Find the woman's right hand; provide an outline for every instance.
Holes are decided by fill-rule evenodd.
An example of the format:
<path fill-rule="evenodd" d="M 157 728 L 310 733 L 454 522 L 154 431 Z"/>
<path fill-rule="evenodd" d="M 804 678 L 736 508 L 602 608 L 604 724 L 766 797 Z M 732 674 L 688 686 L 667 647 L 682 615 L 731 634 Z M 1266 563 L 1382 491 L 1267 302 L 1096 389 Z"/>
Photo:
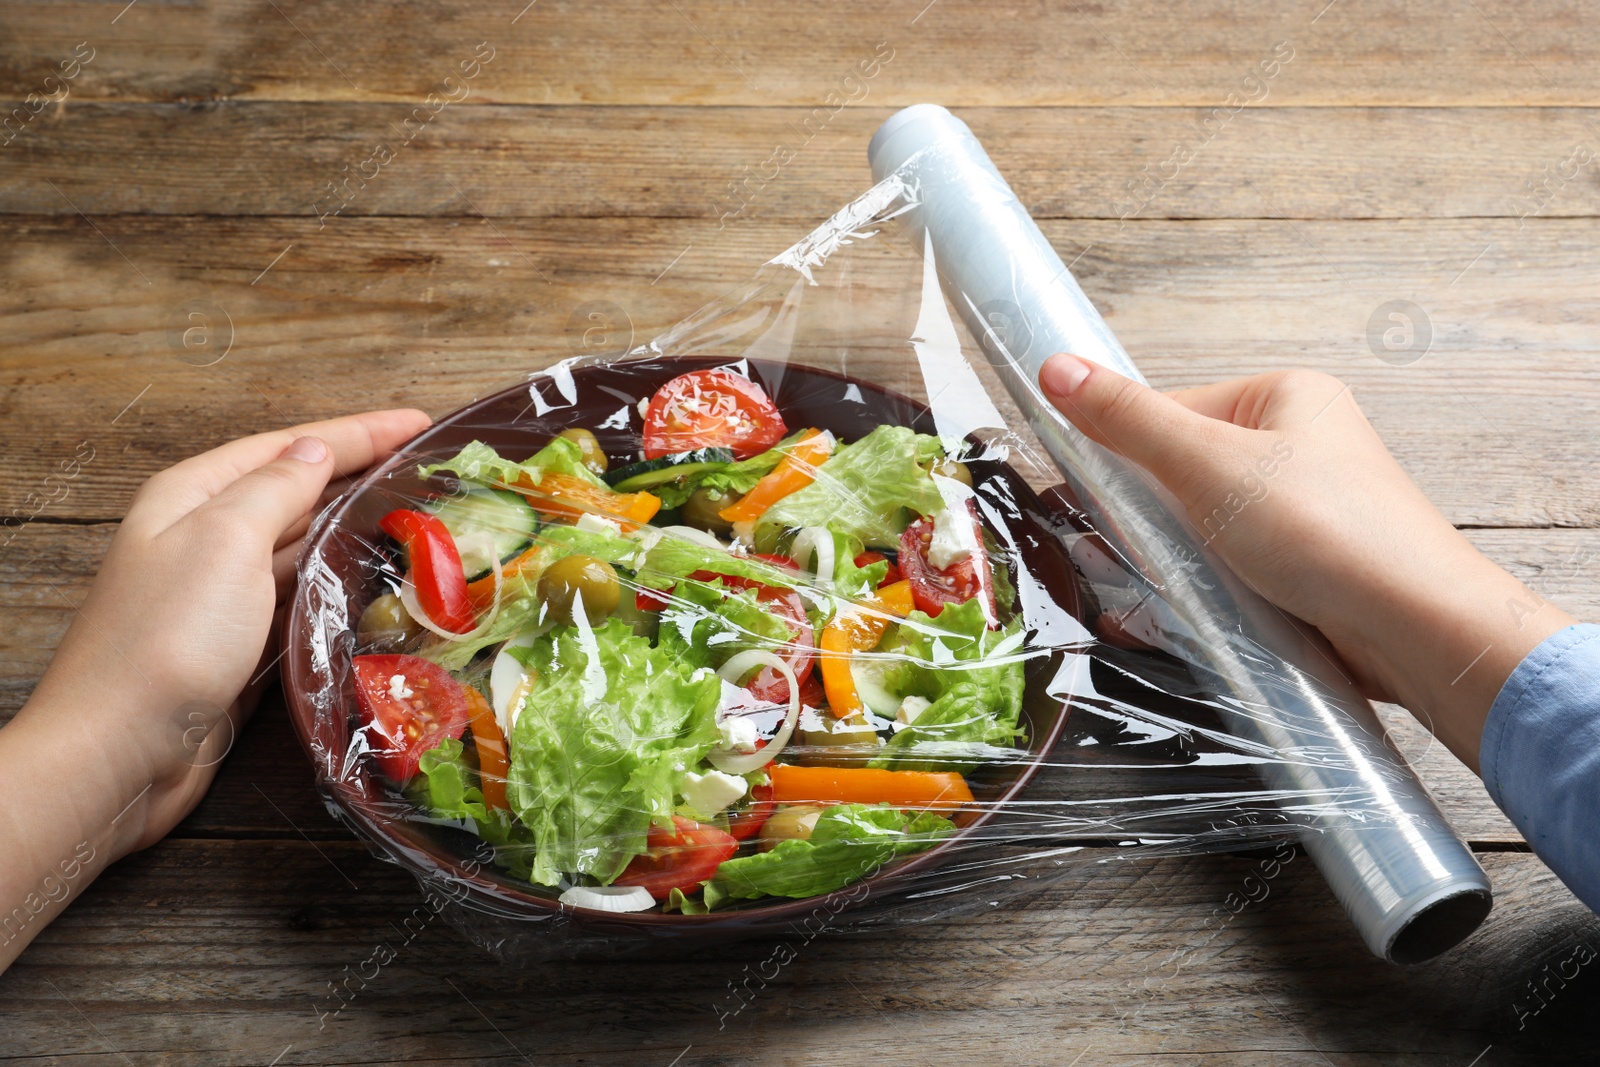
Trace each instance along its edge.
<path fill-rule="evenodd" d="M 1056 355 L 1041 369 L 1040 387 L 1062 414 L 1087 436 L 1145 468 L 1180 501 L 1200 534 L 1240 577 L 1275 605 L 1321 630 L 1345 660 L 1368 697 L 1406 705 L 1465 763 L 1475 769 L 1484 720 L 1505 679 L 1535 645 L 1574 621 L 1479 553 L 1433 506 L 1393 459 L 1343 383 L 1319 372 L 1296 370 L 1224 382 L 1167 395 L 1072 355 Z"/>

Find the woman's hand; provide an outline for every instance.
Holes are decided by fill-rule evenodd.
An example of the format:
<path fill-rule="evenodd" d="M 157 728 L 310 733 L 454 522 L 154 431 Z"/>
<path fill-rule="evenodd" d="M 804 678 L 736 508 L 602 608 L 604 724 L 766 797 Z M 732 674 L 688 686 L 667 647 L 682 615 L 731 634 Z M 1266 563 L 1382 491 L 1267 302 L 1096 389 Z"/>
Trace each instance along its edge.
<path fill-rule="evenodd" d="M 1546 637 L 1574 621 L 1480 554 L 1434 507 L 1395 462 L 1343 383 L 1314 371 L 1279 372 L 1164 395 L 1090 362 L 1058 354 L 1041 368 L 1040 387 L 1063 414 L 1087 436 L 1145 468 L 1180 501 L 1197 530 L 1230 567 L 1268 600 L 1320 630 L 1344 658 L 1369 697 L 1403 703 L 1459 757 L 1475 770 L 1484 719 L 1501 686 L 1522 658 Z"/>
<path fill-rule="evenodd" d="M 152 476 L 137 492 L 87 597 L 30 700 L 0 734 L 0 875 L 6 908 L 66 876 L 74 889 L 86 883 L 108 862 L 160 839 L 197 804 L 263 687 L 276 677 L 278 617 L 293 582 L 295 560 L 313 515 L 340 480 L 359 473 L 430 424 L 420 411 L 398 410 L 358 415 L 240 439 Z M 26 937 L 0 937 L 1 968 L 65 902 L 51 896 L 48 910 L 27 909 Z"/>

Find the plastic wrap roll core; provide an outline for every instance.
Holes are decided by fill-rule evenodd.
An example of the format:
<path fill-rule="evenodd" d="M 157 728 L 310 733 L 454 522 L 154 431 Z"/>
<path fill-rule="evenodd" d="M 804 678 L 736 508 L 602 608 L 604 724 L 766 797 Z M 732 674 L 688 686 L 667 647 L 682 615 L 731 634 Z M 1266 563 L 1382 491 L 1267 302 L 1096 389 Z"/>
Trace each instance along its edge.
<path fill-rule="evenodd" d="M 1142 380 L 1131 360 L 966 125 L 941 106 L 921 104 L 897 112 L 874 135 L 868 152 L 875 179 L 898 175 L 915 207 L 900 216 L 916 249 L 934 255 L 944 292 L 985 350 L 1034 432 L 1097 527 L 1161 594 L 1171 610 L 1170 632 L 1218 698 L 1229 730 L 1288 755 L 1335 751 L 1342 759 L 1284 758 L 1264 764 L 1267 786 L 1296 799 L 1303 845 L 1375 954 L 1403 965 L 1422 962 L 1458 944 L 1480 924 L 1493 903 L 1489 879 L 1402 758 L 1389 746 L 1377 717 L 1320 638 L 1254 594 L 1203 544 L 1175 501 L 1136 468 L 1084 438 L 1047 403 L 1036 387 L 1039 365 L 1055 352 L 1071 352 Z M 1372 795 L 1390 818 L 1357 832 L 1336 810 L 1341 795 Z M 1325 809 L 1306 802 L 1307 797 L 1326 797 Z"/>

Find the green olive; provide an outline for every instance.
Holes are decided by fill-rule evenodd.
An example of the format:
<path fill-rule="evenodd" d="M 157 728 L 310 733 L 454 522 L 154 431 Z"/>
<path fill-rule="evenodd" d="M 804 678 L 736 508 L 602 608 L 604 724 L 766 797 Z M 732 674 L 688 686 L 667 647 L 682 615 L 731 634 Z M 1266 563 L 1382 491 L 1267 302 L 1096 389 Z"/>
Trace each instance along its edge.
<path fill-rule="evenodd" d="M 857 765 L 877 755 L 881 744 L 878 734 L 863 715 L 859 714 L 828 722 L 824 730 L 800 730 L 801 745 L 806 749 L 823 750 L 798 754 L 799 761 L 808 765 L 829 766 L 846 766 Z"/>
<path fill-rule="evenodd" d="M 551 618 L 559 624 L 575 624 L 574 607 L 581 597 L 583 612 L 591 626 L 597 626 L 606 620 L 618 606 L 620 598 L 620 584 L 617 574 L 610 564 L 592 556 L 576 554 L 554 561 L 539 577 L 536 593 Z"/>
<path fill-rule="evenodd" d="M 399 597 L 393 594 L 385 594 L 375 599 L 363 612 L 358 622 L 357 639 L 359 646 L 365 650 L 396 651 L 405 647 L 423 631 L 405 609 Z"/>
<path fill-rule="evenodd" d="M 558 436 L 574 441 L 579 447 L 583 465 L 595 474 L 603 474 L 607 471 L 609 464 L 608 458 L 602 449 L 594 432 L 584 428 L 570 428 L 560 432 Z"/>
<path fill-rule="evenodd" d="M 963 463 L 946 458 L 935 463 L 931 469 L 931 473 L 960 482 L 970 488 L 974 484 L 969 468 Z"/>
<path fill-rule="evenodd" d="M 759 833 L 759 846 L 762 851 L 769 851 L 785 840 L 808 840 L 823 809 L 819 806 L 798 805 L 794 806 L 779 806 L 763 824 Z"/>
<path fill-rule="evenodd" d="M 700 487 L 694 491 L 682 506 L 681 513 L 686 524 L 717 534 L 725 534 L 731 531 L 732 524 L 720 516 L 719 512 L 737 503 L 740 498 L 737 494 L 727 494 Z"/>

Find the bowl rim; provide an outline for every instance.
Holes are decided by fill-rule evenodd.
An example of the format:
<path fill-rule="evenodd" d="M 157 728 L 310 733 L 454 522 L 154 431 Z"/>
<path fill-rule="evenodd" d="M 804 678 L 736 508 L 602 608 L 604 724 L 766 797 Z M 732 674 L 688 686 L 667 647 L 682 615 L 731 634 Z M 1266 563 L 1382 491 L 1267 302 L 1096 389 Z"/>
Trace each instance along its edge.
<path fill-rule="evenodd" d="M 390 820 L 370 811 L 358 785 L 327 773 L 313 743 L 317 709 L 308 693 L 308 675 L 314 671 L 306 638 L 315 621 L 307 615 L 298 561 L 295 589 L 282 623 L 283 661 L 280 673 L 289 718 L 314 770 L 317 790 L 362 837 L 426 884 L 435 885 L 447 874 L 458 901 L 502 916 L 516 908 L 518 920 L 568 919 L 589 927 L 622 933 L 714 931 L 730 927 L 752 927 L 794 920 L 843 895 L 852 907 L 893 891 L 918 872 L 943 865 L 951 852 L 972 842 L 977 831 L 1003 813 L 1040 771 L 1065 730 L 1071 698 L 1049 698 L 1062 706 L 1038 739 L 1030 738 L 1027 758 L 1010 761 L 1016 769 L 996 797 L 931 848 L 893 861 L 837 891 L 803 898 L 782 898 L 699 915 L 655 911 L 618 913 L 575 907 L 516 885 L 514 877 L 490 878 L 463 870 L 463 862 L 416 827 L 432 825 L 424 820 Z M 502 403 L 512 394 L 526 396 L 546 374 L 539 371 L 520 382 L 492 392 L 445 415 L 395 449 L 385 461 L 367 471 L 321 512 L 307 535 L 300 559 L 321 551 L 362 494 L 401 467 L 412 464 L 431 436 Z M 601 373 L 614 368 L 647 364 L 680 365 L 689 370 L 741 362 L 752 369 L 767 368 L 780 375 L 797 370 L 852 386 L 885 402 L 928 411 L 928 405 L 881 385 L 833 370 L 790 361 L 743 357 L 738 361 L 720 357 L 652 354 L 647 356 L 562 363 L 573 376 Z M 431 868 L 416 860 L 418 852 L 427 855 Z M 389 788 L 373 779 L 376 789 Z"/>

